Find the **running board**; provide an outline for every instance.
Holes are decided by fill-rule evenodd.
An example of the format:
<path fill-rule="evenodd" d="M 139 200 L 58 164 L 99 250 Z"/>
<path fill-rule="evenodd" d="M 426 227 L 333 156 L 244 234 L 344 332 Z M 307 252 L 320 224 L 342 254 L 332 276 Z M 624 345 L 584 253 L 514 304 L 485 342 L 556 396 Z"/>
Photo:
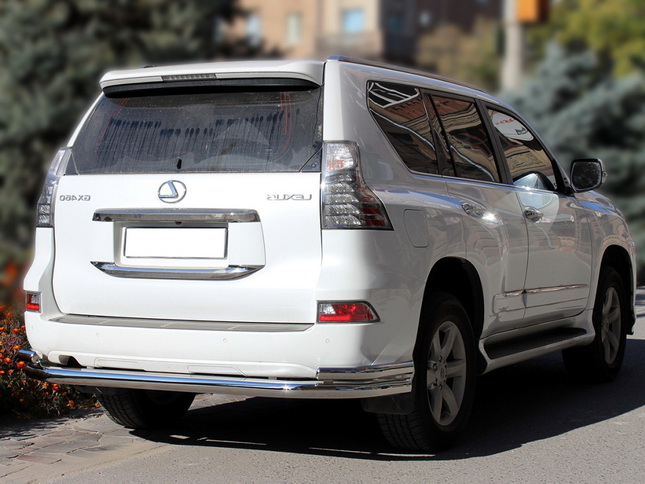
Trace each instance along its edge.
<path fill-rule="evenodd" d="M 571 347 L 589 344 L 595 335 L 580 328 L 565 328 L 561 327 L 547 331 L 513 339 L 484 343 L 482 348 L 488 362 L 485 373 L 494 369 L 530 359 L 539 356 Z"/>

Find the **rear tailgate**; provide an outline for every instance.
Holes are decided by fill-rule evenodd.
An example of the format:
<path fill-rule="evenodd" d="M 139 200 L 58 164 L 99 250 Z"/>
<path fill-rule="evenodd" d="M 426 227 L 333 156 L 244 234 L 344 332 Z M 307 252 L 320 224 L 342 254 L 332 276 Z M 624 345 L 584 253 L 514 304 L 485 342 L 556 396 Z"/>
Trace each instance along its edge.
<path fill-rule="evenodd" d="M 172 177 L 186 186 L 184 200 L 170 207 L 158 197 L 160 187 L 171 179 L 166 175 L 114 175 L 64 176 L 59 183 L 55 216 L 56 260 L 54 274 L 54 292 L 59 307 L 64 313 L 121 317 L 223 321 L 314 322 L 316 309 L 314 290 L 320 265 L 321 251 L 319 210 L 319 191 L 320 177 L 319 173 L 229 174 L 192 174 Z M 100 269 L 96 263 L 109 263 L 119 267 L 144 269 L 133 277 L 112 275 Z M 258 268 L 256 272 L 217 276 L 229 267 Z M 210 253 L 202 242 L 216 246 Z M 177 245 L 174 257 L 172 243 Z M 255 219 L 247 214 L 257 213 Z M 158 214 L 169 214 L 165 219 Z"/>
<path fill-rule="evenodd" d="M 112 317 L 254 322 L 314 322 L 316 313 L 314 291 L 321 261 L 320 212 L 320 159 L 322 131 L 321 87 L 303 79 L 274 79 L 208 80 L 111 86 L 100 99 L 75 139 L 70 160 L 57 188 L 54 215 L 56 253 L 53 280 L 55 299 L 63 313 Z"/>

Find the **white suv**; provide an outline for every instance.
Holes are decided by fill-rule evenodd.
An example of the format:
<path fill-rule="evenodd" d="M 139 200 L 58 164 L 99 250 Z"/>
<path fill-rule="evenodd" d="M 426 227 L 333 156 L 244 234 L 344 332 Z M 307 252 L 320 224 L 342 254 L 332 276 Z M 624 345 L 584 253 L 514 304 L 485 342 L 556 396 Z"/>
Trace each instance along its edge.
<path fill-rule="evenodd" d="M 561 349 L 569 371 L 588 380 L 611 380 L 618 372 L 634 320 L 634 244 L 622 215 L 608 199 L 594 192 L 606 176 L 600 160 L 575 160 L 569 179 L 533 130 L 512 108 L 479 90 L 418 72 L 337 57 L 322 61 L 237 62 L 148 68 L 107 73 L 100 82 L 102 92 L 64 148 L 54 158 L 38 208 L 35 259 L 25 280 L 27 333 L 33 350 L 21 352 L 35 378 L 85 387 L 93 390 L 113 420 L 129 427 L 157 427 L 183 415 L 196 393 L 223 393 L 294 398 L 361 398 L 365 410 L 377 413 L 386 438 L 396 446 L 432 450 L 446 446 L 463 429 L 471 409 L 478 374 Z"/>

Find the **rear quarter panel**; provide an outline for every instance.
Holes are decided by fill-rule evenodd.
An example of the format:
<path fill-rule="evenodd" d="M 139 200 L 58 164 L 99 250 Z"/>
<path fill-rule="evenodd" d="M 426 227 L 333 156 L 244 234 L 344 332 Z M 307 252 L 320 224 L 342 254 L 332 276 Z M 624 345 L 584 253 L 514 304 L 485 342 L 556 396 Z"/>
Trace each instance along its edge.
<path fill-rule="evenodd" d="M 412 356 L 426 284 L 432 266 L 439 260 L 448 256 L 465 257 L 461 212 L 454 200 L 448 196 L 445 181 L 440 177 L 414 175 L 409 172 L 374 121 L 367 107 L 366 88 L 368 81 L 380 79 L 401 82 L 401 75 L 375 74 L 372 69 L 330 61 L 326 65 L 325 78 L 323 136 L 324 141 L 353 141 L 358 144 L 361 158 L 361 172 L 367 184 L 385 205 L 394 230 L 322 230 L 323 265 L 318 285 L 317 296 L 318 300 L 332 300 L 336 297 L 370 300 L 381 317 L 379 344 L 383 345 L 382 351 L 383 361 L 394 356 L 398 359 L 403 355 Z"/>

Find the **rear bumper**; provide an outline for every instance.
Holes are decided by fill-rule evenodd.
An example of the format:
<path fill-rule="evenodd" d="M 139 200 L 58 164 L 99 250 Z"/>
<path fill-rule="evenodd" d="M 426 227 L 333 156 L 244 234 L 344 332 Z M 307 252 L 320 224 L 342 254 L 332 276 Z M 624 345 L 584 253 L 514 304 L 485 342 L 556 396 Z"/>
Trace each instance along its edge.
<path fill-rule="evenodd" d="M 366 398 L 391 395 L 410 392 L 412 387 L 412 379 L 414 371 L 412 362 L 406 362 L 383 365 L 348 368 L 319 368 L 315 379 L 271 379 L 188 374 L 158 373 L 138 371 L 63 367 L 52 365 L 33 351 L 19 350 L 19 358 L 27 363 L 27 373 L 33 378 L 53 383 L 92 387 L 122 388 L 200 393 L 213 393 L 285 398 L 336 399 L 349 398 Z"/>

